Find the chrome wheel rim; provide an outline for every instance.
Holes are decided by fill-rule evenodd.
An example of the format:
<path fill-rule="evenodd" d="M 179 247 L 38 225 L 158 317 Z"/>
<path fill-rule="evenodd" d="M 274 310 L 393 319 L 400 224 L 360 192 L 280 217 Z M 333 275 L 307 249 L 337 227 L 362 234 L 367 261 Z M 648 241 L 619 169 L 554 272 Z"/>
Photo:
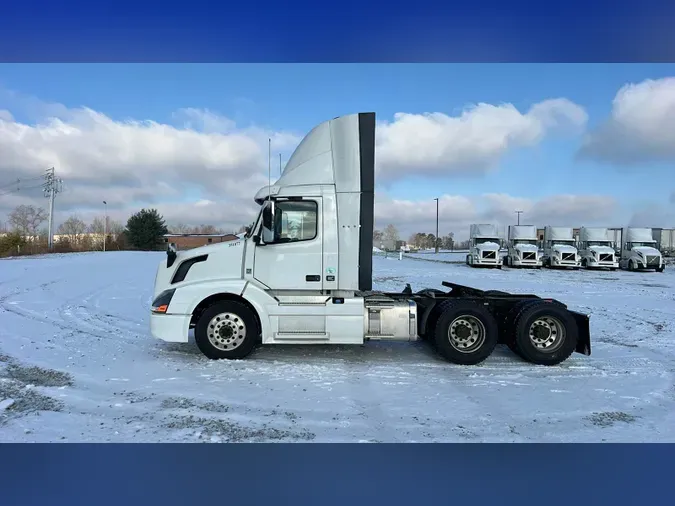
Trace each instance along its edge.
<path fill-rule="evenodd" d="M 210 343 L 219 350 L 227 351 L 234 350 L 242 344 L 246 336 L 246 326 L 241 317 L 233 313 L 225 312 L 214 316 L 210 321 L 207 328 L 207 335 Z"/>
<path fill-rule="evenodd" d="M 548 353 L 552 353 L 561 347 L 565 339 L 565 327 L 559 319 L 548 316 L 544 316 L 536 319 L 530 326 L 528 332 L 530 340 L 534 347 L 539 350 Z"/>
<path fill-rule="evenodd" d="M 470 353 L 474 352 L 482 346 L 485 341 L 486 333 L 484 324 L 476 317 L 469 315 L 462 315 L 454 319 L 451 323 L 448 330 L 448 338 L 451 345 L 454 349 L 462 353 Z"/>

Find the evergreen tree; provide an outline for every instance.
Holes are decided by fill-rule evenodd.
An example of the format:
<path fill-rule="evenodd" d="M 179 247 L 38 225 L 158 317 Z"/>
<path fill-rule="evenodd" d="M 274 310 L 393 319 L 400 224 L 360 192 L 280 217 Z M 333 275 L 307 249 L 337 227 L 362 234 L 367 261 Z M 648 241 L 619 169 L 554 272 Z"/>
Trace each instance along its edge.
<path fill-rule="evenodd" d="M 168 232 L 164 219 L 155 209 L 143 209 L 128 219 L 126 228 L 124 232 L 130 245 L 138 249 L 145 250 L 155 250 L 162 242 L 162 236 Z"/>

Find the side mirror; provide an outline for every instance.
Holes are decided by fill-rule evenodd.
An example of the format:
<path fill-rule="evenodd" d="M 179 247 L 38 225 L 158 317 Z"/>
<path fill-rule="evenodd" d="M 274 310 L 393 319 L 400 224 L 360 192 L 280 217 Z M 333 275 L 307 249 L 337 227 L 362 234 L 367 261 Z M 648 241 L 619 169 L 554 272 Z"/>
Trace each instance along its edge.
<path fill-rule="evenodd" d="M 175 243 L 169 243 L 168 247 L 167 248 L 167 268 L 171 267 L 175 261 L 177 257 L 177 247 Z"/>
<path fill-rule="evenodd" d="M 259 235 L 256 235 L 252 237 L 253 242 L 257 245 L 260 245 L 261 243 L 261 239 Z"/>
<path fill-rule="evenodd" d="M 251 228 L 250 226 L 246 226 L 245 229 L 245 234 L 248 235 L 250 234 L 252 229 Z"/>

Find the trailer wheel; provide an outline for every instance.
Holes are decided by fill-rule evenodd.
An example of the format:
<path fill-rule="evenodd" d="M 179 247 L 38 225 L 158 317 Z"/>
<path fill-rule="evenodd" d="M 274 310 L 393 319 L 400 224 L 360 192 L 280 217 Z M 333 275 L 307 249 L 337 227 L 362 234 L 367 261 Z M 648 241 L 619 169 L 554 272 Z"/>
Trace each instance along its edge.
<path fill-rule="evenodd" d="M 578 329 L 575 321 L 567 309 L 556 304 L 544 301 L 536 301 L 523 307 L 513 321 L 513 329 L 515 333 L 514 345 L 519 355 L 527 361 L 541 365 L 556 365 L 566 360 L 575 350 L 578 338 Z"/>
<path fill-rule="evenodd" d="M 484 306 L 472 301 L 466 300 L 462 301 L 447 301 L 439 309 L 439 315 L 434 328 L 434 342 L 439 353 L 446 359 L 454 363 L 464 365 L 475 365 L 487 359 L 493 351 L 498 341 L 498 325 L 492 313 Z"/>
<path fill-rule="evenodd" d="M 239 302 L 226 300 L 217 302 L 207 308 L 201 315 L 195 326 L 195 338 L 197 346 L 204 355 L 211 359 L 242 359 L 251 353 L 255 346 L 260 330 L 255 316 L 249 308 Z"/>

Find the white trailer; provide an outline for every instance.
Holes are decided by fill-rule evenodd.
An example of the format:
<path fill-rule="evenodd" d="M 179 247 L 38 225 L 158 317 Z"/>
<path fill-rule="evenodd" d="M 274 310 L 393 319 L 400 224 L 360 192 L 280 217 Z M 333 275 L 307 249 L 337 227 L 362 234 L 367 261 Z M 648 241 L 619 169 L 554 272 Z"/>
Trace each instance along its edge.
<path fill-rule="evenodd" d="M 614 247 L 614 243 L 608 229 L 597 227 L 581 227 L 579 237 L 579 252 L 582 267 L 588 269 L 607 268 L 613 271 L 619 268 L 619 262 Z"/>
<path fill-rule="evenodd" d="M 489 267 L 501 269 L 502 263 L 500 256 L 500 235 L 497 227 L 490 224 L 472 224 L 470 228 L 469 253 L 466 257 L 466 264 L 475 267 Z"/>
<path fill-rule="evenodd" d="M 516 295 L 494 290 L 486 291 L 438 280 L 450 290 L 425 289 L 413 293 L 409 283 L 399 294 L 372 290 L 375 132 L 375 113 L 359 113 L 336 118 L 316 126 L 298 145 L 277 182 L 260 190 L 254 199 L 261 209 L 253 226 L 242 239 L 179 252 L 170 243 L 166 257 L 157 268 L 150 319 L 151 335 L 164 341 L 186 343 L 191 329 L 198 348 L 210 359 L 242 359 L 258 345 L 301 344 L 361 344 L 369 340 L 430 341 L 446 360 L 460 364 L 477 364 L 488 357 L 498 343 L 504 343 L 527 361 L 539 364 L 558 364 L 575 352 L 590 355 L 589 316 L 569 309 L 561 302 L 532 295 Z"/>
<path fill-rule="evenodd" d="M 621 269 L 626 269 L 631 271 L 644 270 L 655 270 L 662 273 L 666 267 L 662 256 L 660 252 L 656 247 L 656 242 L 653 238 L 651 228 L 645 228 L 629 227 L 624 229 L 622 236 L 621 253 L 619 264 Z"/>
<path fill-rule="evenodd" d="M 675 229 L 670 229 L 656 228 L 652 230 L 653 237 L 656 242 L 656 246 L 663 255 L 664 256 L 675 256 Z"/>
<path fill-rule="evenodd" d="M 574 231 L 572 227 L 558 227 L 546 226 L 544 233 L 544 252 L 542 258 L 542 264 L 549 268 L 567 268 L 578 269 L 581 265 L 577 249 L 575 246 Z"/>
<path fill-rule="evenodd" d="M 538 245 L 537 230 L 536 226 L 526 225 L 510 225 L 508 228 L 507 254 L 503 257 L 503 264 L 510 267 L 525 267 L 542 268 L 542 261 Z"/>

